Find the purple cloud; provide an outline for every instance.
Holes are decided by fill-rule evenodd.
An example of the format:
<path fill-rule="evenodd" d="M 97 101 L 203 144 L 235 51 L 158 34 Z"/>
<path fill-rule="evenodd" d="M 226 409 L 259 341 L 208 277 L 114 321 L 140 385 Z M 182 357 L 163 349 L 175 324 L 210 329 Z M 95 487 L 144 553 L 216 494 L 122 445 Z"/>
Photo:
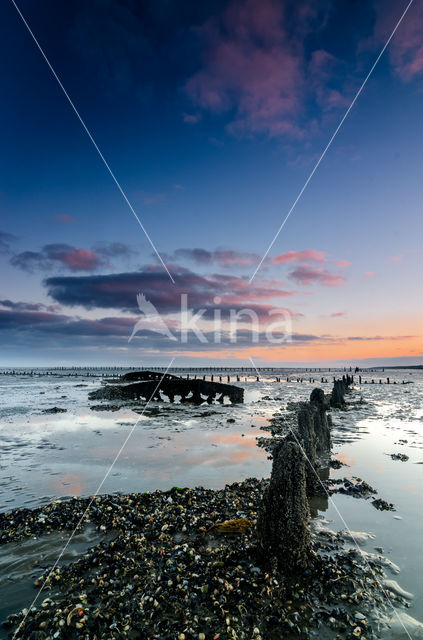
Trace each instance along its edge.
<path fill-rule="evenodd" d="M 423 30 L 423 6 L 418 2 L 413 4 L 389 46 L 389 58 L 394 72 L 405 82 L 409 82 L 418 77 L 423 77 L 423 44 L 421 35 Z M 376 0 L 376 19 L 373 37 L 369 43 L 379 47 L 386 42 L 403 10 L 394 1 Z"/>
<path fill-rule="evenodd" d="M 181 248 L 174 251 L 173 256 L 166 256 L 170 260 L 190 260 L 199 265 L 206 265 L 217 264 L 222 267 L 226 268 L 237 267 L 246 267 L 258 264 L 261 259 L 260 254 L 249 252 L 242 252 L 230 249 L 218 249 L 211 251 L 200 248 Z M 318 263 L 327 263 L 326 252 L 312 249 L 306 249 L 297 251 L 292 250 L 272 257 L 267 257 L 264 263 L 275 265 L 287 264 L 306 260 Z M 340 261 L 344 264 L 347 261 Z"/>
<path fill-rule="evenodd" d="M 48 278 L 44 283 L 50 296 L 61 304 L 72 306 L 79 305 L 88 309 L 99 308 L 109 308 L 134 311 L 136 307 L 136 295 L 141 292 L 152 302 L 162 314 L 180 310 L 182 293 L 188 293 L 190 307 L 215 307 L 214 298 L 219 295 L 220 300 L 219 305 L 238 307 L 255 304 L 260 306 L 263 302 L 292 295 L 279 280 L 265 281 L 258 281 L 250 285 L 247 277 L 222 274 L 215 274 L 204 276 L 177 265 L 171 265 L 176 282 L 175 286 L 163 270 L 155 265 L 148 265 L 143 271 L 114 274 L 82 276 L 78 277 L 64 276 Z"/>
<path fill-rule="evenodd" d="M 63 243 L 45 245 L 40 252 L 25 251 L 12 257 L 10 261 L 12 265 L 26 271 L 32 272 L 36 270 L 49 270 L 55 266 L 59 265 L 72 271 L 92 271 L 97 269 L 105 263 L 100 256 L 93 251 L 73 247 Z"/>
<path fill-rule="evenodd" d="M 296 118 L 301 106 L 303 75 L 301 70 L 302 58 L 290 41 L 286 27 L 282 4 L 273 0 L 248 0 L 232 2 L 224 11 L 222 17 L 209 20 L 201 29 L 202 36 L 208 43 L 205 66 L 189 79 L 184 89 L 194 104 L 203 109 L 216 113 L 233 112 L 234 116 L 227 129 L 236 136 L 254 133 L 266 133 L 272 136 L 286 134 L 301 137 L 303 133 L 296 123 Z"/>
<path fill-rule="evenodd" d="M 125 244 L 117 242 L 111 243 L 99 243 L 91 250 L 79 248 L 63 243 L 58 243 L 45 245 L 39 252 L 30 251 L 26 251 L 13 255 L 10 261 L 12 265 L 25 271 L 32 272 L 41 270 L 47 271 L 52 269 L 58 267 L 71 271 L 95 271 L 106 266 L 110 266 L 109 262 L 109 258 L 126 257 L 136 253 L 132 248 Z"/>
<path fill-rule="evenodd" d="M 30 303 L 18 301 L 16 302 L 6 299 L 4 300 L 0 300 L 0 305 L 8 309 L 16 311 L 42 311 L 55 312 L 60 309 L 60 305 L 57 304 L 53 305 L 46 305 L 42 303 Z"/>
<path fill-rule="evenodd" d="M 345 276 L 331 274 L 328 270 L 320 268 L 314 268 L 306 264 L 297 266 L 297 268 L 289 273 L 288 277 L 301 285 L 309 285 L 317 282 L 327 286 L 336 287 L 346 282 Z"/>

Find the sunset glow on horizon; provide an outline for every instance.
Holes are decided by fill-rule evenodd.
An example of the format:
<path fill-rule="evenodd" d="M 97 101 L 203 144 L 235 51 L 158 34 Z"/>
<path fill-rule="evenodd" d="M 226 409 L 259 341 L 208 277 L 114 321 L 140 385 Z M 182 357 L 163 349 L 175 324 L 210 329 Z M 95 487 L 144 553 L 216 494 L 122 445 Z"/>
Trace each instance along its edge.
<path fill-rule="evenodd" d="M 207 366 L 211 363 L 262 366 L 353 364 L 423 364 L 421 276 L 423 230 L 421 173 L 422 157 L 423 62 L 420 36 L 423 25 L 423 7 L 416 2 L 410 9 L 361 92 L 360 87 L 407 5 L 373 0 L 367 4 L 257 0 L 186 3 L 183 12 L 176 5 L 112 2 L 59 4 L 46 0 L 40 6 L 25 0 L 19 6 L 99 149 L 95 148 L 11 2 L 1 7 L 4 136 L 1 193 L 0 256 L 3 279 L 0 295 L 0 334 L 4 366 L 81 365 L 165 365 L 174 355 L 181 365 Z M 190 330 L 185 341 L 181 339 L 181 301 L 184 294 L 206 340 Z M 290 321 L 285 342 L 272 343 L 267 332 L 278 312 Z M 358 92 L 358 98 L 309 183 L 309 175 Z M 140 294 L 155 312 L 128 342 L 135 326 L 147 313 L 136 300 Z M 234 342 L 229 318 L 246 310 Z M 250 313 L 259 323 L 258 335 L 252 339 Z M 220 337 L 216 340 L 216 318 L 220 318 Z M 302 196 L 283 225 L 298 195 Z"/>

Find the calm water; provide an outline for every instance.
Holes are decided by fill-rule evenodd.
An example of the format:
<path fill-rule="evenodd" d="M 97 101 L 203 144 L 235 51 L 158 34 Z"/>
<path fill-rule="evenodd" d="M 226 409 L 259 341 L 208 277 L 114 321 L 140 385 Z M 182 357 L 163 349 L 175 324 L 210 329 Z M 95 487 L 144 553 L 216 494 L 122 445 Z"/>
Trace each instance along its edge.
<path fill-rule="evenodd" d="M 363 385 L 355 389 L 352 400 L 363 396 L 366 403 L 347 412 L 333 412 L 334 430 L 334 453 L 351 466 L 332 472 L 333 477 L 360 476 L 378 490 L 378 496 L 396 505 L 396 512 L 379 512 L 367 501 L 337 494 L 324 512 L 331 528 L 373 532 L 375 539 L 367 543 L 365 550 L 372 552 L 375 546 L 383 547 L 384 553 L 402 569 L 398 580 L 403 588 L 416 594 L 409 614 L 423 620 L 423 555 L 421 551 L 422 530 L 423 454 L 423 372 L 398 370 L 380 373 L 363 374 Z M 102 379 L 82 376 L 29 377 L 1 375 L 0 380 L 0 509 L 4 511 L 19 506 L 33 507 L 60 496 L 87 495 L 95 492 L 115 455 L 139 416 L 130 409 L 97 412 L 90 409 L 88 392 L 99 387 Z M 240 383 L 246 390 L 246 404 L 235 406 L 218 405 L 196 407 L 154 403 L 139 420 L 131 439 L 102 488 L 102 493 L 140 491 L 175 486 L 203 486 L 216 487 L 251 476 L 266 477 L 271 470 L 266 452 L 256 447 L 256 437 L 264 434 L 260 429 L 274 413 L 284 410 L 288 401 L 306 399 L 314 386 L 321 386 L 329 393 L 332 384 L 312 384 L 307 381 L 310 374 L 302 374 L 307 382 L 286 382 L 286 371 L 280 383 L 274 381 L 276 373 L 266 374 L 259 383 L 252 377 Z M 391 385 L 364 384 L 365 380 L 385 378 L 388 374 L 391 380 Z M 41 411 L 55 406 L 67 409 L 67 413 L 47 415 Z M 409 456 L 408 462 L 393 461 L 389 454 L 401 452 Z M 405 379 L 413 384 L 400 384 Z"/>

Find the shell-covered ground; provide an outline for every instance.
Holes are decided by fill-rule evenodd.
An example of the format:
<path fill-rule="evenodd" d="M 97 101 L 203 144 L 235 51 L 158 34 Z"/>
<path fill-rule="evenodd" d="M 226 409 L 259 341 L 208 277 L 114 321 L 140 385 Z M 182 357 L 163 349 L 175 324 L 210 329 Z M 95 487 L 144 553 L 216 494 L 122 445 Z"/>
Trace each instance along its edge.
<path fill-rule="evenodd" d="M 346 548 L 346 539 L 321 527 L 315 527 L 308 569 L 293 577 L 279 575 L 271 564 L 263 567 L 256 555 L 255 523 L 257 510 L 266 481 L 250 479 L 218 490 L 174 488 L 170 491 L 102 497 L 56 502 L 33 511 L 21 510 L 1 515 L 2 542 L 43 535 L 57 529 L 73 530 L 79 523 L 91 523 L 104 532 L 117 532 L 110 542 L 101 542 L 72 563 L 58 568 L 48 567 L 35 581 L 34 597 L 39 593 L 35 606 L 10 617 L 6 626 L 14 637 L 33 639 L 61 638 L 65 639 L 148 638 L 160 640 L 262 639 L 293 638 L 373 638 L 378 628 L 376 611 L 390 617 L 392 604 L 401 608 L 406 607 L 407 599 L 380 586 L 390 565 L 382 557 Z M 224 535 L 209 529 L 217 522 L 241 518 L 247 519 L 252 523 L 246 533 Z"/>

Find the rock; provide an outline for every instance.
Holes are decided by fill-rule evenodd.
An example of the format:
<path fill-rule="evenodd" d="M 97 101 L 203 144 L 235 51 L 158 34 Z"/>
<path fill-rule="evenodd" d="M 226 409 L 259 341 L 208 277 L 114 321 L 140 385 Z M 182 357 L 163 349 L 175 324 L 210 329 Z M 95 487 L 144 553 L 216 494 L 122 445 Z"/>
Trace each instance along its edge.
<path fill-rule="evenodd" d="M 307 565 L 310 546 L 310 533 L 308 524 L 309 512 L 306 489 L 305 459 L 298 444 L 285 439 L 273 451 L 273 465 L 269 484 L 265 490 L 259 511 L 257 529 L 259 552 L 262 558 L 267 560 L 271 557 L 275 558 L 280 572 L 289 574 L 304 569 Z"/>
<path fill-rule="evenodd" d="M 386 510 L 395 511 L 395 508 L 393 504 L 386 501 L 380 498 L 379 498 L 372 501 L 372 505 L 377 509 L 383 511 L 381 510 Z"/>
<path fill-rule="evenodd" d="M 390 454 L 391 459 L 394 460 L 399 460 L 404 462 L 409 460 L 409 458 L 406 454 L 398 453 L 396 454 Z"/>
<path fill-rule="evenodd" d="M 109 404 L 100 404 L 98 405 L 92 405 L 90 406 L 90 410 L 97 411 L 118 411 L 121 407 L 121 405 L 115 404 L 117 405 Z"/>
<path fill-rule="evenodd" d="M 62 408 L 58 407 L 55 406 L 55 407 L 44 409 L 42 412 L 46 414 L 52 414 L 63 413 L 67 412 L 67 409 Z"/>

